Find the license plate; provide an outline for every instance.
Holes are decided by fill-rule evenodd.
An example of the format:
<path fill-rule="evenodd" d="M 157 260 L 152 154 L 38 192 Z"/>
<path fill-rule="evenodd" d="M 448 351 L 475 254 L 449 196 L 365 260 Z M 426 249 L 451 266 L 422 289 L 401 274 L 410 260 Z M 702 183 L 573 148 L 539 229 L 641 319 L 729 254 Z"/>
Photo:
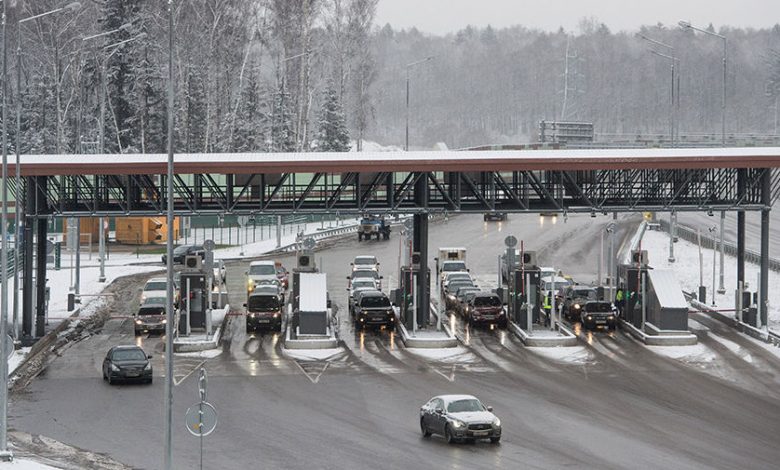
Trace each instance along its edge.
<path fill-rule="evenodd" d="M 597 319 L 596 324 L 606 324 L 606 320 L 598 320 Z"/>
<path fill-rule="evenodd" d="M 139 375 L 139 373 L 137 372 L 128 372 L 127 375 L 129 377 L 138 377 Z"/>
<path fill-rule="evenodd" d="M 257 319 L 258 323 L 270 323 L 270 319 Z"/>
<path fill-rule="evenodd" d="M 474 431 L 473 434 L 475 436 L 486 436 L 490 433 L 487 431 Z"/>
<path fill-rule="evenodd" d="M 371 321 L 378 322 L 384 321 L 384 318 L 382 317 L 373 317 Z"/>
<path fill-rule="evenodd" d="M 484 315 L 480 318 L 487 320 L 491 320 L 495 319 L 495 316 L 491 315 Z"/>

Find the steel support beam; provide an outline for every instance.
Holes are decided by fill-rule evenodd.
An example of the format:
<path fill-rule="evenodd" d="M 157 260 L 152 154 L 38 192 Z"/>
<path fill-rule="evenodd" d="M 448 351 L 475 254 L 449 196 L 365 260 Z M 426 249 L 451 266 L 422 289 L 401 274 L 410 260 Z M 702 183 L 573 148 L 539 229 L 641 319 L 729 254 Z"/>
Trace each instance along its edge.
<path fill-rule="evenodd" d="M 42 338 L 45 334 L 46 298 L 45 300 L 46 284 L 47 232 L 48 224 L 46 219 L 37 219 L 36 264 L 36 280 L 35 284 L 36 296 L 36 307 L 35 338 Z"/>
<path fill-rule="evenodd" d="M 22 280 L 22 336 L 30 339 L 33 335 L 33 262 L 34 258 L 33 241 L 33 227 L 36 221 L 34 216 L 37 212 L 36 205 L 35 177 L 28 177 L 26 182 L 25 213 L 25 220 L 23 234 L 22 238 L 24 257 Z"/>
<path fill-rule="evenodd" d="M 430 321 L 430 307 L 429 286 L 430 282 L 427 275 L 428 269 L 428 213 L 414 214 L 414 251 L 420 253 L 420 261 L 419 266 L 416 297 L 417 313 L 417 324 L 423 327 L 427 327 Z M 415 202 L 418 207 L 426 207 L 429 195 L 428 192 L 428 177 L 421 177 L 416 180 L 414 191 L 414 196 Z M 443 314 L 440 310 L 439 315 Z"/>
<path fill-rule="evenodd" d="M 761 248 L 760 271 L 760 290 L 759 309 L 761 320 L 761 325 L 766 326 L 768 314 L 768 297 L 769 281 L 768 283 L 769 267 L 770 216 L 771 204 L 771 171 L 768 169 L 762 174 L 761 197 L 766 207 L 761 212 Z"/>
<path fill-rule="evenodd" d="M 745 235 L 746 229 L 745 210 L 737 210 L 737 286 L 744 285 L 745 279 Z M 746 183 L 747 171 L 742 169 L 738 170 L 737 185 L 738 189 L 737 190 L 738 194 L 744 194 Z"/>

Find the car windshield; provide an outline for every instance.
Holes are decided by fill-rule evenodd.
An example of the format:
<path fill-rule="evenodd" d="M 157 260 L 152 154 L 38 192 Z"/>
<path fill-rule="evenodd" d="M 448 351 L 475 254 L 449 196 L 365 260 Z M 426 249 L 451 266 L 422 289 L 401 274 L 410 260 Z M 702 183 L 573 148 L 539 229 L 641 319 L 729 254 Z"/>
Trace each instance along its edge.
<path fill-rule="evenodd" d="M 469 279 L 470 281 L 470 274 L 465 272 L 457 272 L 450 274 L 446 277 L 448 281 L 452 281 L 462 279 Z"/>
<path fill-rule="evenodd" d="M 166 290 L 167 286 L 167 282 L 165 281 L 148 281 L 144 288 L 145 291 L 162 291 Z"/>
<path fill-rule="evenodd" d="M 462 287 L 457 290 L 457 296 L 462 298 L 466 296 L 470 295 L 472 296 L 478 292 L 479 292 L 479 288 L 466 287 Z"/>
<path fill-rule="evenodd" d="M 276 268 L 272 265 L 255 265 L 250 266 L 249 275 L 276 275 Z"/>
<path fill-rule="evenodd" d="M 608 312 L 612 312 L 612 305 L 608 302 L 596 302 L 594 303 L 587 303 L 585 306 L 585 310 L 589 312 L 601 312 L 599 313 Z"/>
<path fill-rule="evenodd" d="M 468 412 L 476 412 L 485 411 L 482 405 L 477 399 L 463 399 L 454 401 L 448 404 L 447 411 L 451 413 Z"/>
<path fill-rule="evenodd" d="M 382 296 L 380 297 L 364 297 L 361 301 L 361 306 L 364 308 L 381 308 L 390 307 L 390 300 L 386 297 Z"/>
<path fill-rule="evenodd" d="M 369 280 L 355 280 L 352 285 L 353 289 L 368 288 L 375 288 L 375 285 L 373 281 Z"/>
<path fill-rule="evenodd" d="M 279 300 L 277 296 L 271 296 L 262 295 L 258 296 L 250 296 L 248 303 L 248 309 L 252 310 L 263 309 L 274 309 L 278 308 L 280 304 Z"/>
<path fill-rule="evenodd" d="M 184 245 L 186 246 L 179 246 L 175 248 L 173 253 L 176 254 L 183 254 L 187 252 L 190 247 L 191 246 Z"/>
<path fill-rule="evenodd" d="M 142 316 L 153 315 L 165 315 L 165 307 L 159 306 L 155 306 L 153 307 L 144 307 L 138 310 L 138 315 Z M 164 298 L 163 301 L 164 303 Z"/>
<path fill-rule="evenodd" d="M 465 262 L 460 261 L 458 262 L 445 262 L 442 267 L 442 271 L 446 272 L 459 271 L 465 271 L 466 267 Z"/>
<path fill-rule="evenodd" d="M 352 277 L 353 279 L 360 278 L 371 278 L 375 279 L 379 277 L 379 275 L 376 271 L 370 270 L 372 271 L 364 270 L 357 270 L 352 273 Z"/>
<path fill-rule="evenodd" d="M 585 298 L 595 300 L 596 298 L 596 293 L 594 290 L 588 289 L 578 289 L 573 291 L 572 296 L 572 297 L 579 298 Z"/>
<path fill-rule="evenodd" d="M 148 297 L 143 301 L 144 305 L 164 305 L 166 302 L 166 297 Z"/>
<path fill-rule="evenodd" d="M 475 286 L 471 280 L 467 280 L 463 279 L 465 280 L 460 280 L 454 281 L 449 284 L 449 287 L 450 291 L 458 291 L 456 290 L 460 287 L 468 286 L 471 287 Z"/>
<path fill-rule="evenodd" d="M 364 256 L 360 257 L 356 257 L 354 261 L 355 266 L 356 265 L 372 265 L 376 264 L 376 258 L 372 256 Z"/>
<path fill-rule="evenodd" d="M 502 305 L 501 300 L 496 296 L 484 296 L 480 297 L 475 297 L 474 302 L 475 307 L 494 307 Z"/>
<path fill-rule="evenodd" d="M 113 352 L 112 356 L 112 360 L 117 361 L 138 361 L 147 359 L 145 353 L 140 349 L 118 349 Z"/>

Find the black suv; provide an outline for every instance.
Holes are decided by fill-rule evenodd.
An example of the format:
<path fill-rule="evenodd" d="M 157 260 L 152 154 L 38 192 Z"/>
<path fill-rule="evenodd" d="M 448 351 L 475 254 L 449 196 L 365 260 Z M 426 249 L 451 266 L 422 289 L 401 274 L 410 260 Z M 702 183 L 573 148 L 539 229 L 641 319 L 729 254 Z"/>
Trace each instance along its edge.
<path fill-rule="evenodd" d="M 506 328 L 508 324 L 507 316 L 502 302 L 498 295 L 491 293 L 479 293 L 470 298 L 464 309 L 464 316 L 466 317 L 468 324 L 473 326 L 479 324 L 496 324 L 502 328 Z"/>
<path fill-rule="evenodd" d="M 174 248 L 173 253 L 173 264 L 183 264 L 186 256 L 197 255 L 201 257 L 201 259 L 205 259 L 205 248 L 201 245 L 183 245 Z M 164 264 L 167 263 L 167 254 L 162 254 L 162 261 Z"/>
<path fill-rule="evenodd" d="M 352 314 L 357 328 L 362 328 L 366 326 L 384 326 L 393 327 L 396 321 L 395 314 L 388 297 L 383 293 L 379 291 L 365 290 L 356 293 L 352 310 Z"/>
<path fill-rule="evenodd" d="M 617 313 L 615 306 L 610 301 L 588 301 L 583 305 L 580 317 L 581 322 L 584 328 L 591 329 L 602 327 L 606 327 L 610 330 L 616 329 Z"/>

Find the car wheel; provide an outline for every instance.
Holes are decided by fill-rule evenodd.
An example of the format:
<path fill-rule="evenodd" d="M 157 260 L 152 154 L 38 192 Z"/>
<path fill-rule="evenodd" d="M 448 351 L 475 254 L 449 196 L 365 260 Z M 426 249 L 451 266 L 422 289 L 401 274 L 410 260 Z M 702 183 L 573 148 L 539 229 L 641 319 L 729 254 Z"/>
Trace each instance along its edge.
<path fill-rule="evenodd" d="M 454 444 L 456 441 L 450 430 L 450 429 L 448 424 L 445 428 L 444 435 L 445 439 L 448 444 Z"/>
<path fill-rule="evenodd" d="M 114 384 L 114 380 L 112 378 L 110 374 L 107 376 L 107 380 L 109 385 L 113 385 Z"/>
<path fill-rule="evenodd" d="M 430 437 L 432 433 L 428 430 L 424 423 L 424 421 L 421 417 L 420 424 L 421 430 L 423 437 Z"/>
<path fill-rule="evenodd" d="M 490 442 L 493 444 L 499 444 L 500 442 L 501 437 L 499 436 L 497 437 L 492 437 L 490 438 Z"/>
<path fill-rule="evenodd" d="M 107 379 L 107 377 L 105 371 L 103 371 L 102 374 L 102 378 L 105 382 Z"/>
<path fill-rule="evenodd" d="M 149 385 L 151 385 L 153 383 L 153 379 L 151 378 L 149 378 L 145 383 Z"/>

